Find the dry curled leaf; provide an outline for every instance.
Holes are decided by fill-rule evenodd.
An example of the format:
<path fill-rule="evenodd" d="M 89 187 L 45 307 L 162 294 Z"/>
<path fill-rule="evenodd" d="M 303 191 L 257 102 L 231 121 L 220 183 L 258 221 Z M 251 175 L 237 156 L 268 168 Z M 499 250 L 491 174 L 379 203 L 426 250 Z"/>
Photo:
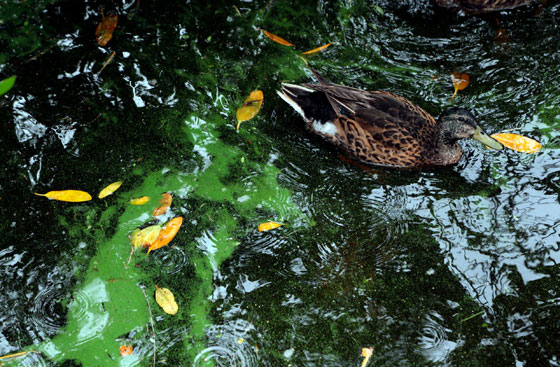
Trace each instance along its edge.
<path fill-rule="evenodd" d="M 260 29 L 267 37 L 277 43 L 287 46 L 295 46 L 295 45 L 282 38 L 263 29 L 258 28 Z"/>
<path fill-rule="evenodd" d="M 108 14 L 106 17 L 102 8 L 102 20 L 98 25 L 96 29 L 96 40 L 100 46 L 105 46 L 110 40 L 112 38 L 113 32 L 117 25 L 118 21 L 118 16 L 114 14 Z"/>
<path fill-rule="evenodd" d="M 172 203 L 172 196 L 168 193 L 163 193 L 159 205 L 155 210 L 154 208 L 153 215 L 155 216 L 159 216 L 166 213 Z"/>
<path fill-rule="evenodd" d="M 237 110 L 236 115 L 238 122 L 236 129 L 238 130 L 240 126 L 241 122 L 247 121 L 257 115 L 261 108 L 263 101 L 264 96 L 262 90 L 256 90 L 251 92 L 249 96 L 245 100 L 241 106 Z"/>
<path fill-rule="evenodd" d="M 461 90 L 465 89 L 469 84 L 469 80 L 470 78 L 468 74 L 464 73 L 452 73 L 451 75 L 452 83 L 454 87 L 454 92 L 451 98 L 450 98 L 452 101 L 458 91 Z"/>
<path fill-rule="evenodd" d="M 147 203 L 150 199 L 150 197 L 146 196 L 141 196 L 143 197 L 132 199 L 130 200 L 130 204 L 133 205 L 143 205 Z"/>
<path fill-rule="evenodd" d="M 149 247 L 148 254 L 152 251 L 160 248 L 167 245 L 174 238 L 181 226 L 183 221 L 183 217 L 175 217 L 166 224 L 166 226 L 162 229 L 157 238 Z"/>
<path fill-rule="evenodd" d="M 99 199 L 106 197 L 110 195 L 114 192 L 122 185 L 122 181 L 119 181 L 112 183 L 106 187 L 99 193 L 98 198 L 101 198 Z"/>
<path fill-rule="evenodd" d="M 543 147 L 539 142 L 535 140 L 518 134 L 510 133 L 497 133 L 490 136 L 498 141 L 503 145 L 508 148 L 513 150 L 525 153 L 534 153 L 539 151 Z"/>
<path fill-rule="evenodd" d="M 259 232 L 262 232 L 271 230 L 282 226 L 283 224 L 275 222 L 270 221 L 268 222 L 267 222 L 259 224 L 258 228 Z"/>
<path fill-rule="evenodd" d="M 361 356 L 365 358 L 362 360 L 361 367 L 365 367 L 369 361 L 373 353 L 373 347 L 368 347 L 370 348 L 362 348 L 361 355 Z"/>
<path fill-rule="evenodd" d="M 301 53 L 303 55 L 308 55 L 317 53 L 322 51 L 332 45 L 330 44 L 332 43 L 328 43 L 324 45 L 318 47 Z"/>
<path fill-rule="evenodd" d="M 160 288 L 156 285 L 155 299 L 159 306 L 168 314 L 175 315 L 178 311 L 178 306 L 175 301 L 173 293 L 169 289 L 165 288 Z"/>
<path fill-rule="evenodd" d="M 83 202 L 91 200 L 92 198 L 90 194 L 84 191 L 78 190 L 61 190 L 57 191 L 50 191 L 45 194 L 33 193 L 39 196 L 44 196 L 52 200 L 55 200 L 69 202 Z"/>

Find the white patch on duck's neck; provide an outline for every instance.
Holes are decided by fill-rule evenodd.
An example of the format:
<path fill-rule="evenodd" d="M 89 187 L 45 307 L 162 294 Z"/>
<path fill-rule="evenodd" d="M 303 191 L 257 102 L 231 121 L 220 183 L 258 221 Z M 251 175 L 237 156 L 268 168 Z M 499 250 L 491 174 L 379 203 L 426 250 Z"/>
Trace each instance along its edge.
<path fill-rule="evenodd" d="M 327 122 L 323 123 L 319 121 L 315 120 L 313 120 L 312 126 L 313 130 L 314 130 L 319 133 L 330 137 L 334 137 L 337 132 L 338 134 L 338 129 L 336 125 L 335 124 L 331 122 Z"/>

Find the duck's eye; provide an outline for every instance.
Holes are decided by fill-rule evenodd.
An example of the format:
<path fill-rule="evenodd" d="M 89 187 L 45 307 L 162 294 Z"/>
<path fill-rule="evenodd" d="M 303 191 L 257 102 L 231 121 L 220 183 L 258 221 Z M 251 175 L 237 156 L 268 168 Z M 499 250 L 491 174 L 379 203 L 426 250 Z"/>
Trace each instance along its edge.
<path fill-rule="evenodd" d="M 458 118 L 459 123 L 460 122 L 466 122 L 466 121 L 465 117 L 461 116 Z"/>

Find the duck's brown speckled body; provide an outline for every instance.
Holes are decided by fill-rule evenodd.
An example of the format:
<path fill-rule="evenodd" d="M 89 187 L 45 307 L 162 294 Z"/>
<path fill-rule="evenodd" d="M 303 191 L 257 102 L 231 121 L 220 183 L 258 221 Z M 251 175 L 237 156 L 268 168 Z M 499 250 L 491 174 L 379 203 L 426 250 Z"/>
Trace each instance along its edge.
<path fill-rule="evenodd" d="M 301 115 L 309 129 L 353 156 L 361 162 L 384 166 L 414 168 L 451 165 L 457 163 L 463 153 L 457 141 L 462 138 L 473 137 L 496 149 L 501 149 L 501 145 L 483 133 L 470 112 L 461 108 L 454 108 L 444 112 L 437 121 L 427 112 L 407 99 L 389 92 L 379 91 L 366 91 L 331 83 L 315 72 L 320 84 L 305 84 L 297 85 L 284 83 L 279 95 Z"/>
<path fill-rule="evenodd" d="M 461 10 L 468 14 L 481 14 L 513 9 L 523 6 L 539 4 L 539 2 L 544 3 L 543 0 L 537 1 L 539 0 L 432 0 L 436 5 L 450 10 L 457 11 Z"/>

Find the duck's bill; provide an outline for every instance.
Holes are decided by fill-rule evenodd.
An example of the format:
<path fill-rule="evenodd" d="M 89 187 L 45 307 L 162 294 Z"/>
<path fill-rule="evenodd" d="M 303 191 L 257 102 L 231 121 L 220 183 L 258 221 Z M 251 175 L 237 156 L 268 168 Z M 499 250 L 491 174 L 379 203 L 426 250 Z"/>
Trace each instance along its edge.
<path fill-rule="evenodd" d="M 492 138 L 483 131 L 482 131 L 481 127 L 477 127 L 475 132 L 472 138 L 477 141 L 485 145 L 489 148 L 499 150 L 503 149 L 503 145 L 494 139 Z"/>

